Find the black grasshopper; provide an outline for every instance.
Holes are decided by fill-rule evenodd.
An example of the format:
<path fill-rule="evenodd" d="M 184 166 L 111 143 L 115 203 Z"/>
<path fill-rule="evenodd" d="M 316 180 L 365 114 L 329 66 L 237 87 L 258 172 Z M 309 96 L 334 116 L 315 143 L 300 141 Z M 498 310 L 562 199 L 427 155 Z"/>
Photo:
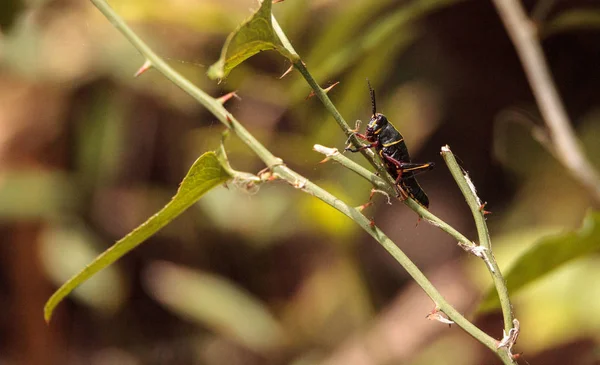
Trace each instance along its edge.
<path fill-rule="evenodd" d="M 426 194 L 418 183 L 415 177 L 416 174 L 430 170 L 434 167 L 434 162 L 424 163 L 413 163 L 410 158 L 408 150 L 403 137 L 384 115 L 376 112 L 375 93 L 368 82 L 372 104 L 372 110 L 373 114 L 366 128 L 366 134 L 356 133 L 357 137 L 371 143 L 354 149 L 347 146 L 346 151 L 357 152 L 369 148 L 374 148 L 380 157 L 387 171 L 395 180 L 396 186 L 400 189 L 399 194 L 405 196 L 409 196 L 425 208 L 429 207 L 429 200 Z"/>

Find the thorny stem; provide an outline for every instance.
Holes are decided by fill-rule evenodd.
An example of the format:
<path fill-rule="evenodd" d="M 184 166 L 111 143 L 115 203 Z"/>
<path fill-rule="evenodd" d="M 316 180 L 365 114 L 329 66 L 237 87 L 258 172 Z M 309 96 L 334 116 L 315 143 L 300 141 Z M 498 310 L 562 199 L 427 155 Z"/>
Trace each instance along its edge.
<path fill-rule="evenodd" d="M 294 187 L 316 197 L 339 211 L 354 221 L 386 249 L 404 268 L 443 312 L 459 326 L 499 356 L 506 365 L 514 363 L 506 352 L 497 350 L 497 341 L 475 326 L 451 306 L 417 267 L 380 229 L 372 225 L 370 221 L 356 209 L 349 206 L 328 192 L 308 180 L 285 165 L 282 160 L 276 157 L 254 138 L 219 102 L 198 88 L 173 69 L 149 48 L 127 25 L 114 11 L 105 0 L 90 0 L 104 15 L 146 59 L 157 70 L 204 106 L 228 128 L 232 130 L 276 175 L 289 183 Z"/>
<path fill-rule="evenodd" d="M 304 63 L 298 55 L 285 34 L 274 16 L 271 16 L 272 22 L 275 33 L 287 50 L 292 54 L 298 56 L 297 61 L 292 64 L 301 74 L 312 89 L 317 97 L 332 116 L 347 137 L 349 142 L 357 148 L 362 145 L 360 141 L 355 135 L 355 131 L 351 129 L 341 114 L 337 109 L 328 96 L 324 89 L 320 86 L 309 72 Z M 391 186 L 393 186 L 393 181 L 382 165 L 378 163 L 373 152 L 369 149 L 360 150 L 361 152 L 369 162 L 388 183 Z M 419 205 L 415 203 L 416 207 Z"/>
<path fill-rule="evenodd" d="M 355 135 L 354 132 L 349 126 L 330 99 L 327 94 L 314 79 L 301 59 L 298 56 L 298 61 L 294 62 L 294 66 L 302 75 L 326 109 L 333 117 L 353 145 L 358 148 L 363 145 Z M 469 246 L 474 246 L 474 243 L 461 234 L 452 227 L 434 215 L 428 210 L 417 203 L 411 198 L 407 198 L 403 202 L 420 216 L 425 219 L 430 223 L 440 228 L 458 240 L 462 245 Z M 382 165 L 377 160 L 374 153 L 369 149 L 363 149 L 361 151 L 370 164 L 375 167 L 380 176 L 387 182 L 389 188 L 393 190 L 395 185 L 394 181 Z M 274 16 L 272 16 L 273 29 L 283 44 L 291 54 L 297 55 L 283 31 Z M 392 196 L 397 195 L 394 192 Z"/>
<path fill-rule="evenodd" d="M 394 196 L 397 194 L 395 189 L 379 176 L 376 175 L 342 154 L 337 149 L 325 147 L 319 145 L 315 145 L 314 150 L 335 161 L 372 183 L 375 188 L 383 191 L 390 196 Z M 414 203 L 418 209 L 423 210 L 418 213 L 431 224 L 443 230 L 457 240 L 462 246 L 469 247 L 475 247 L 476 245 L 462 234 L 456 230 L 451 226 L 436 216 L 428 210 L 423 208 L 416 203 Z M 409 207 L 412 202 L 404 201 Z"/>
<path fill-rule="evenodd" d="M 476 224 L 479 240 L 479 245 L 483 247 L 482 258 L 485 260 L 491 275 L 500 300 L 503 316 L 505 333 L 509 333 L 513 326 L 514 317 L 512 311 L 512 307 L 509 299 L 507 286 L 493 254 L 489 232 L 485 220 L 485 212 L 481 201 L 476 192 L 473 184 L 467 174 L 458 164 L 455 157 L 448 146 L 444 146 L 441 153 L 452 175 L 459 187 L 471 211 Z"/>
<path fill-rule="evenodd" d="M 475 221 L 478 233 L 480 246 L 485 249 L 481 252 L 481 258 L 485 261 L 499 296 L 504 319 L 504 331 L 508 334 L 513 327 L 513 322 L 514 318 L 506 284 L 492 252 L 490 236 L 485 219 L 485 213 L 481 201 L 477 195 L 474 187 L 468 176 L 458 164 L 454 156 L 448 146 L 444 146 L 441 153 L 447 165 L 465 198 L 472 213 Z M 374 187 L 383 191 L 387 194 L 395 194 L 395 190 L 388 185 L 383 179 L 341 154 L 334 148 L 329 148 L 319 145 L 315 145 L 314 150 L 325 155 L 327 158 L 335 161 L 372 183 Z M 456 238 L 472 253 L 476 246 L 468 246 L 462 242 L 466 241 L 473 244 L 458 232 L 456 233 L 461 236 Z"/>
<path fill-rule="evenodd" d="M 344 133 L 349 138 L 349 142 L 356 147 L 360 147 L 362 145 L 360 141 L 356 136 L 353 131 L 348 125 L 328 96 L 324 89 L 321 88 L 311 75 L 302 61 L 294 62 L 294 66 L 302 75 L 326 109 L 333 117 Z M 379 172 L 380 176 L 382 176 L 393 186 L 393 182 L 381 164 L 376 161 L 375 154 L 369 149 L 364 149 L 360 151 L 367 159 L 372 166 Z"/>
<path fill-rule="evenodd" d="M 453 175 L 458 172 L 459 176 L 454 176 L 472 211 L 476 223 L 480 244 L 486 249 L 482 254 L 492 278 L 500 299 L 504 318 L 505 333 L 509 333 L 513 325 L 513 315 L 506 284 L 499 268 L 493 256 L 489 234 L 485 220 L 484 215 L 474 191 L 470 189 L 462 172 L 452 153 L 448 150 L 449 154 L 443 155 Z M 332 149 L 327 153 L 327 148 L 319 148 L 315 145 L 315 150 L 324 154 L 368 180 L 376 187 L 390 194 L 395 195 L 394 182 L 381 164 L 377 163 L 373 153 L 369 150 L 362 150 L 363 154 L 367 159 L 377 170 L 380 176 L 373 174 L 339 153 L 339 151 Z M 300 72 L 324 106 L 334 118 L 340 127 L 355 147 L 360 147 L 361 143 L 354 134 L 326 93 L 314 79 L 300 58 L 293 65 Z M 468 249 L 476 248 L 475 244 L 459 232 L 411 199 L 407 199 L 403 202 L 422 217 L 457 239 L 462 246 Z M 278 37 L 291 53 L 297 54 L 273 15 L 272 17 L 273 27 Z M 515 363 L 509 351 L 507 353 L 495 347 L 495 350 L 505 363 Z M 384 176 L 385 181 L 379 177 Z"/>
<path fill-rule="evenodd" d="M 395 196 L 396 194 L 395 190 L 383 179 L 367 169 L 340 153 L 337 148 L 330 148 L 317 144 L 312 148 L 317 152 L 326 155 L 325 161 L 330 159 L 335 161 L 370 182 L 376 188 L 384 191 L 391 196 Z"/>
<path fill-rule="evenodd" d="M 556 88 L 543 53 L 533 21 L 529 19 L 522 5 L 519 0 L 493 0 L 498 12 L 513 43 L 523 66 L 528 80 L 550 135 L 557 159 L 583 187 L 585 187 L 597 205 L 600 205 L 600 176 L 586 157 L 577 139 L 571 123 Z"/>
<path fill-rule="evenodd" d="M 351 143 L 356 147 L 361 147 L 361 143 L 354 134 L 322 88 L 316 82 L 303 63 L 300 61 L 294 64 L 294 65 L 304 77 L 314 91 L 316 96 L 320 99 L 324 106 L 331 114 L 338 123 L 346 135 L 350 137 Z M 420 205 L 411 198 L 407 198 L 403 202 L 411 209 L 430 223 L 438 227 L 451 235 L 464 245 L 469 246 L 474 246 L 473 242 L 468 239 L 442 220 L 437 217 L 428 210 Z M 390 188 L 393 190 L 394 182 L 383 166 L 376 161 L 374 153 L 367 148 L 361 151 L 367 159 L 377 170 L 380 176 L 384 178 Z M 397 195 L 394 192 L 393 196 Z"/>

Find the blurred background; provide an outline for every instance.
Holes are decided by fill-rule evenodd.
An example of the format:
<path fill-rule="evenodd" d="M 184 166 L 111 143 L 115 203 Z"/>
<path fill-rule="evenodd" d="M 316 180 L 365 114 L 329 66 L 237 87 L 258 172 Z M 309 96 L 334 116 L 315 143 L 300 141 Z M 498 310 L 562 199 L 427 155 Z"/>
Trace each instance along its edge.
<path fill-rule="evenodd" d="M 203 152 L 218 148 L 222 124 L 153 69 L 137 78 L 132 77 L 144 60 L 87 0 L 3 0 L 0 4 L 0 337 L 0 364 L 124 364 L 499 364 L 489 351 L 457 327 L 425 320 L 434 305 L 387 253 L 351 221 L 319 201 L 279 181 L 266 184 L 253 194 L 228 186 L 215 189 L 157 235 L 81 287 L 59 306 L 50 326 L 43 321 L 42 305 L 59 285 L 168 202 L 191 163 Z M 474 240 L 477 236 L 470 212 L 438 153 L 448 143 L 469 173 L 492 214 L 487 216 L 497 259 L 504 269 L 542 237 L 577 229 L 593 201 L 531 134 L 532 128 L 543 124 L 514 49 L 490 1 L 428 0 L 288 0 L 273 6 L 276 17 L 321 86 L 341 82 L 328 94 L 350 124 L 371 117 L 366 77 L 377 91 L 379 108 L 403 134 L 415 162 L 436 162 L 436 169 L 418 178 L 431 201 L 430 210 Z M 332 119 L 296 72 L 278 79 L 290 65 L 275 52 L 263 52 L 236 68 L 221 85 L 206 78 L 207 67 L 218 59 L 225 37 L 259 5 L 253 0 L 123 0 L 110 3 L 145 40 L 176 69 L 214 97 L 236 90 L 241 99 L 229 101 L 227 107 L 261 142 L 293 168 L 355 207 L 367 201 L 371 186 L 334 163 L 318 164 L 323 156 L 311 151 L 314 143 L 342 149 L 346 139 Z M 600 257 L 592 254 L 563 266 L 511 298 L 522 327 L 516 350 L 531 364 L 600 364 Z M 555 81 L 590 160 L 600 165 L 600 5 L 595 1 L 525 1 L 538 28 Z M 418 225 L 416 214 L 401 204 L 389 205 L 378 195 L 366 213 L 410 256 L 454 306 L 496 338 L 502 337 L 502 319 L 498 313 L 474 313 L 491 282 L 482 262 L 465 254 L 448 235 L 422 221 Z M 255 173 L 265 166 L 238 140 L 231 138 L 226 145 L 233 168 Z"/>

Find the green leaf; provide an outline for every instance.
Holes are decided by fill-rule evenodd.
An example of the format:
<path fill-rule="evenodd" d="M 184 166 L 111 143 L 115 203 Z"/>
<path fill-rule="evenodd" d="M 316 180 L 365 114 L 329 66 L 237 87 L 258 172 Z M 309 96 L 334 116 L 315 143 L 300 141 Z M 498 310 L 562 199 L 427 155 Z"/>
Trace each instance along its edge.
<path fill-rule="evenodd" d="M 549 237 L 540 240 L 529 249 L 514 263 L 505 276 L 506 283 L 510 294 L 514 294 L 520 289 L 571 261 L 583 257 L 600 249 L 600 212 L 590 211 L 584 219 L 582 226 L 579 230 Z M 491 288 L 478 308 L 478 312 L 488 312 L 500 307 L 496 291 Z"/>
<path fill-rule="evenodd" d="M 222 79 L 226 77 L 232 69 L 247 59 L 259 52 L 269 50 L 276 50 L 284 56 L 292 60 L 298 57 L 291 54 L 283 45 L 275 33 L 273 28 L 271 14 L 272 2 L 269 0 L 264 0 L 257 12 L 244 22 L 232 33 L 228 37 L 223 47 L 220 59 L 210 67 L 207 73 L 211 79 Z"/>
<path fill-rule="evenodd" d="M 166 225 L 192 205 L 206 192 L 229 179 L 230 175 L 222 168 L 214 152 L 207 152 L 198 158 L 194 163 L 183 180 L 176 194 L 169 203 L 165 205 L 162 209 L 97 257 L 94 261 L 60 287 L 47 302 L 44 308 L 45 321 L 49 322 L 54 309 L 72 290 L 98 272 L 111 264 L 139 245 Z"/>
<path fill-rule="evenodd" d="M 219 276 L 189 269 L 165 262 L 158 262 L 150 265 L 144 276 L 144 283 L 151 295 L 168 308 L 179 315 L 209 328 L 220 335 L 237 342 L 253 350 L 260 352 L 271 351 L 285 344 L 287 338 L 281 325 L 274 317 L 264 303 L 233 283 Z"/>

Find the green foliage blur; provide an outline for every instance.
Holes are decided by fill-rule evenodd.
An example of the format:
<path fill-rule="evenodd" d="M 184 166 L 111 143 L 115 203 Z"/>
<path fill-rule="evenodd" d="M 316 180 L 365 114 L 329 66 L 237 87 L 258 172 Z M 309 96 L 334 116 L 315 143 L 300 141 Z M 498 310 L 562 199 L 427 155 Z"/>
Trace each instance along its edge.
<path fill-rule="evenodd" d="M 54 289 L 167 203 L 197 156 L 219 147 L 223 125 L 153 69 L 136 78 L 132 77 L 144 60 L 89 2 L 72 0 L 10 1 L 0 4 L 0 212 L 3 232 L 0 278 L 0 364 L 476 364 L 497 362 L 487 350 L 455 326 L 451 328 L 424 318 L 435 306 L 386 252 L 337 211 L 277 180 L 251 192 L 234 182 L 212 190 L 192 208 L 138 248 L 82 286 L 57 311 L 50 327 L 44 324 L 42 307 Z M 314 77 L 324 86 L 341 82 L 328 93 L 346 120 L 368 120 L 371 106 L 365 80 L 368 76 L 377 92 L 378 107 L 404 135 L 414 161 L 435 161 L 436 169 L 418 178 L 431 199 L 431 211 L 470 237 L 477 237 L 468 209 L 438 154 L 440 146 L 450 144 L 486 202 L 494 252 L 512 287 L 528 284 L 511 296 L 522 329 L 516 349 L 530 364 L 599 364 L 600 302 L 597 206 L 532 135 L 532 126 L 544 126 L 514 51 L 490 2 L 448 0 L 374 1 L 360 0 L 288 0 L 273 5 L 274 14 Z M 297 72 L 280 78 L 290 64 L 275 52 L 261 52 L 232 70 L 220 85 L 207 77 L 208 66 L 218 61 L 225 38 L 259 5 L 252 0 L 206 1 L 176 0 L 154 1 L 130 0 L 110 3 L 155 51 L 202 89 L 215 96 L 236 90 L 241 100 L 232 99 L 226 106 L 262 143 L 293 168 L 353 206 L 368 201 L 370 185 L 312 151 L 313 143 L 343 149 L 345 137 Z M 600 168 L 600 36 L 600 8 L 596 2 L 526 2 L 537 25 L 555 80 L 589 158 Z M 502 337 L 501 315 L 475 312 L 492 284 L 482 262 L 465 254 L 449 236 L 423 221 L 401 204 L 386 205 L 386 197 L 375 195 L 374 206 L 364 211 L 412 258 L 454 306 L 496 338 Z M 238 139 L 225 142 L 233 169 L 255 173 L 265 167 Z"/>

